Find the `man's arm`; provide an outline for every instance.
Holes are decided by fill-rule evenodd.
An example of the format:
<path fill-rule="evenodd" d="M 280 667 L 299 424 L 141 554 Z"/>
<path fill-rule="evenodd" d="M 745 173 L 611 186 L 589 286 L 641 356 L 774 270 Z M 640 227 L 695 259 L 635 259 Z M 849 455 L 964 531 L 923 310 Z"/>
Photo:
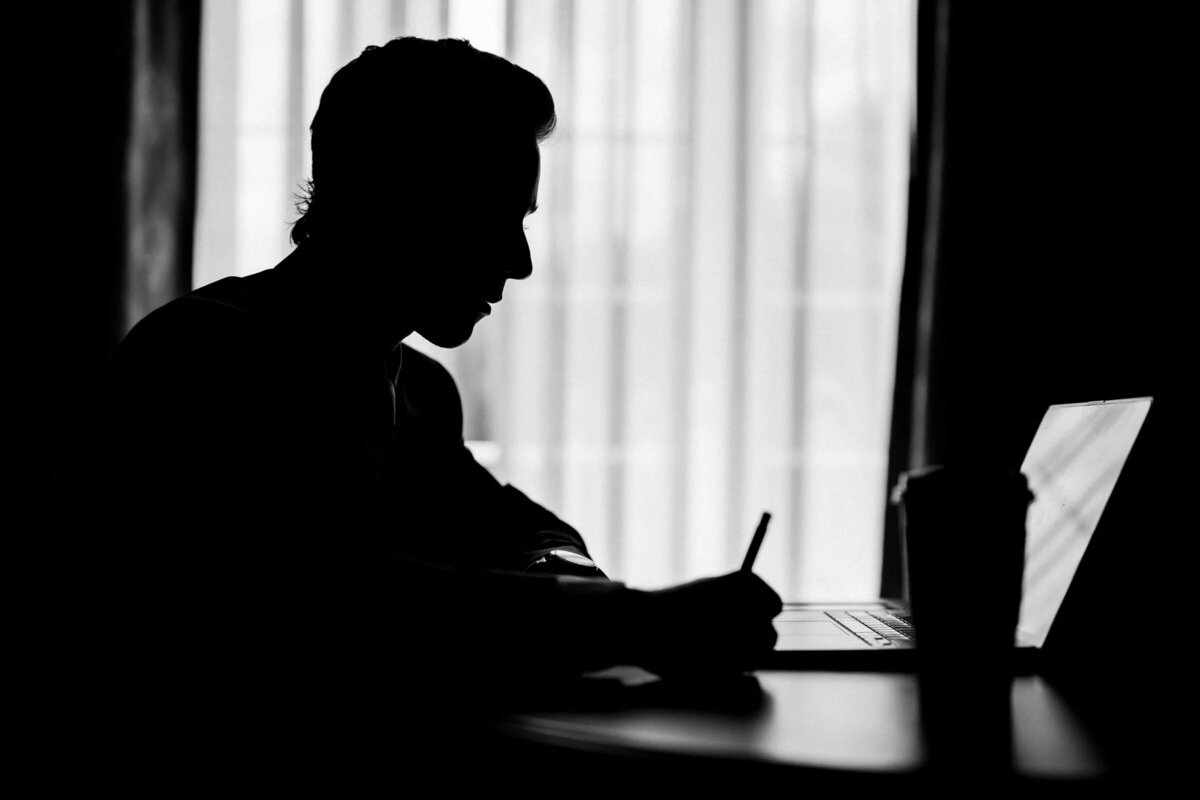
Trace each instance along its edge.
<path fill-rule="evenodd" d="M 168 690 L 219 692 L 224 685 L 245 691 L 385 691 L 394 686 L 411 698 L 415 684 L 400 676 L 425 676 L 443 692 L 477 685 L 487 697 L 504 698 L 545 681 L 625 662 L 664 670 L 748 666 L 748 656 L 770 646 L 778 597 L 750 574 L 724 577 L 648 593 L 607 581 L 534 575 L 482 565 L 451 566 L 406 552 L 385 525 L 399 513 L 408 534 L 435 539 L 475 533 L 390 508 L 379 518 L 344 479 L 349 463 L 337 460 L 338 449 L 312 450 L 314 443 L 295 434 L 312 431 L 314 419 L 268 413 L 291 387 L 287 373 L 265 372 L 256 357 L 230 373 L 228 362 L 252 350 L 242 336 L 225 352 L 212 350 L 216 332 L 209 330 L 194 357 L 181 361 L 183 342 L 173 342 L 164 365 L 139 355 L 126 364 L 122 436 L 111 444 L 138 448 L 121 454 L 126 470 L 110 476 L 121 489 L 103 543 L 106 553 L 92 562 L 95 594 L 106 613 L 96 615 L 98 628 L 135 675 L 149 665 Z M 488 538 L 519 548 L 545 535 L 566 536 L 549 512 L 503 489 L 473 461 L 462 479 L 479 481 L 483 505 L 449 517 L 455 525 L 486 517 L 498 507 L 507 527 Z M 704 619 L 703 636 L 688 628 L 688 620 Z"/>
<path fill-rule="evenodd" d="M 461 399 L 453 379 L 439 363 L 408 347 L 404 348 L 400 402 L 407 434 L 398 453 L 399 458 L 420 461 L 422 475 L 414 475 L 412 470 L 404 477 L 412 486 L 434 470 L 440 470 L 439 485 L 426 485 L 425 496 L 442 494 L 450 530 L 441 530 L 440 535 L 455 537 L 465 550 L 485 552 L 488 565 L 501 569 L 604 577 L 598 567 L 587 568 L 590 557 L 585 541 L 576 529 L 511 485 L 501 485 L 488 470 L 478 463 L 463 442 L 463 417 Z"/>

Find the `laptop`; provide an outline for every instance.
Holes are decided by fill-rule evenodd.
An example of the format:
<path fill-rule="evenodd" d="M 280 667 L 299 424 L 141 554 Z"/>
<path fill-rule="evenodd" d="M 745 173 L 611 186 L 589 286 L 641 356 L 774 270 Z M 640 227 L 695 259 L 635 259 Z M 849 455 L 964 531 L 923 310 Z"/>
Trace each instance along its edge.
<path fill-rule="evenodd" d="M 1150 396 L 1117 400 L 1051 405 L 1043 416 L 1021 466 L 1035 497 L 1028 511 L 1021 609 L 1017 628 L 1018 668 L 1032 668 L 1034 658 L 1051 636 L 1064 601 L 1079 572 L 1084 556 L 1150 409 Z M 779 641 L 762 668 L 911 669 L 915 664 L 913 620 L 903 600 L 884 599 L 868 604 L 825 604 L 787 603 L 775 622 Z"/>

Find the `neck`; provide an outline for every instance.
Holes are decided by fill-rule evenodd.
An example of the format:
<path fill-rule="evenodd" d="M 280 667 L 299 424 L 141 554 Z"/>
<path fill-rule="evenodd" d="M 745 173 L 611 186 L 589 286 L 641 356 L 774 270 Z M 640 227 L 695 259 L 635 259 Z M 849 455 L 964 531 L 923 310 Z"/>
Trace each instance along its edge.
<path fill-rule="evenodd" d="M 399 349 L 403 340 L 415 330 L 408 321 L 409 315 L 398 300 L 380 289 L 371 281 L 366 267 L 369 259 L 352 247 L 345 247 L 310 240 L 299 245 L 277 265 L 277 269 L 288 276 L 301 295 L 320 308 L 326 323 L 351 338 L 368 342 L 371 347 L 389 353 Z"/>

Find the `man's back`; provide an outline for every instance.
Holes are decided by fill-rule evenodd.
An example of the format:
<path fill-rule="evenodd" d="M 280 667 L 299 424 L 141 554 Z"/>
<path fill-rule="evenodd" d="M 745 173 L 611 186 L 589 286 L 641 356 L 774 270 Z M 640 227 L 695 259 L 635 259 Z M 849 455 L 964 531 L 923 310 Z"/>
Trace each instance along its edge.
<path fill-rule="evenodd" d="M 336 506 L 345 515 L 369 500 L 368 488 L 379 489 L 385 431 L 382 361 L 348 343 L 344 330 L 329 324 L 318 299 L 296 289 L 276 269 L 245 278 L 228 278 L 184 296 L 155 311 L 133 329 L 121 347 L 116 360 L 111 390 L 115 428 L 127 443 L 123 467 L 139 479 L 130 489 L 145 497 L 147 485 L 154 487 L 155 514 L 184 527 L 201 518 L 236 526 L 253 519 L 256 525 L 274 528 L 299 509 L 293 499 L 325 516 Z M 368 405 L 373 393 L 377 408 Z M 371 377 L 370 366 L 381 370 Z"/>
<path fill-rule="evenodd" d="M 124 442 L 123 472 L 138 476 L 125 489 L 155 502 L 157 513 L 184 527 L 199 519 L 239 528 L 254 519 L 257 537 L 272 533 L 296 545 L 300 527 L 335 526 L 338 540 L 362 537 L 374 547 L 460 562 L 490 550 L 472 506 L 501 498 L 499 486 L 473 460 L 463 444 L 461 402 L 452 378 L 437 362 L 405 345 L 392 353 L 373 346 L 352 317 L 304 277 L 277 267 L 246 278 L 229 278 L 196 291 L 152 313 L 129 334 L 117 358 L 112 413 Z M 493 552 L 477 565 L 524 567 Z M 457 540 L 459 556 L 429 545 L 430 540 Z"/>
<path fill-rule="evenodd" d="M 566 546 L 587 553 L 581 537 L 571 527 L 512 487 L 501 485 L 471 457 L 461 438 L 462 408 L 453 380 L 437 362 L 405 346 L 393 353 L 375 349 L 313 272 L 292 263 L 245 278 L 230 278 L 200 289 L 152 313 L 130 333 L 118 354 L 98 419 L 104 434 L 91 450 L 86 482 L 101 517 L 118 523 L 101 546 L 106 557 L 113 553 L 170 606 L 210 619 L 228 616 L 241 625 L 241 608 L 287 597 L 286 604 L 331 602 L 329 596 L 354 597 L 355 616 L 367 621 L 379 606 L 408 601 L 424 612 L 480 603 L 488 596 L 481 570 L 521 570 L 545 549 Z M 528 603 L 552 588 L 526 579 L 510 599 Z"/>

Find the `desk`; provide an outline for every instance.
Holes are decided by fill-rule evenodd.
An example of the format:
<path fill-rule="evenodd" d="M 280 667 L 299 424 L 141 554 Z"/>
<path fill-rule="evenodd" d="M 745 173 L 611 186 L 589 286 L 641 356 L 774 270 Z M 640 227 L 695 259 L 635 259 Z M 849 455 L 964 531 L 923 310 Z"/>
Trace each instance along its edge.
<path fill-rule="evenodd" d="M 871 778 L 920 777 L 928 761 L 920 730 L 915 676 L 908 674 L 766 671 L 755 673 L 761 687 L 761 702 L 741 709 L 689 708 L 678 703 L 564 711 L 546 710 L 511 715 L 500 722 L 501 731 L 508 737 L 542 746 L 560 754 L 590 754 L 593 771 L 597 764 L 620 765 L 622 760 L 661 761 L 684 758 L 690 762 L 793 770 L 797 775 Z M 1012 695 L 1013 721 L 1013 760 L 1017 779 L 1088 784 L 1104 777 L 1106 769 L 1098 748 L 1064 702 L 1046 681 L 1034 675 L 1015 678 Z"/>

